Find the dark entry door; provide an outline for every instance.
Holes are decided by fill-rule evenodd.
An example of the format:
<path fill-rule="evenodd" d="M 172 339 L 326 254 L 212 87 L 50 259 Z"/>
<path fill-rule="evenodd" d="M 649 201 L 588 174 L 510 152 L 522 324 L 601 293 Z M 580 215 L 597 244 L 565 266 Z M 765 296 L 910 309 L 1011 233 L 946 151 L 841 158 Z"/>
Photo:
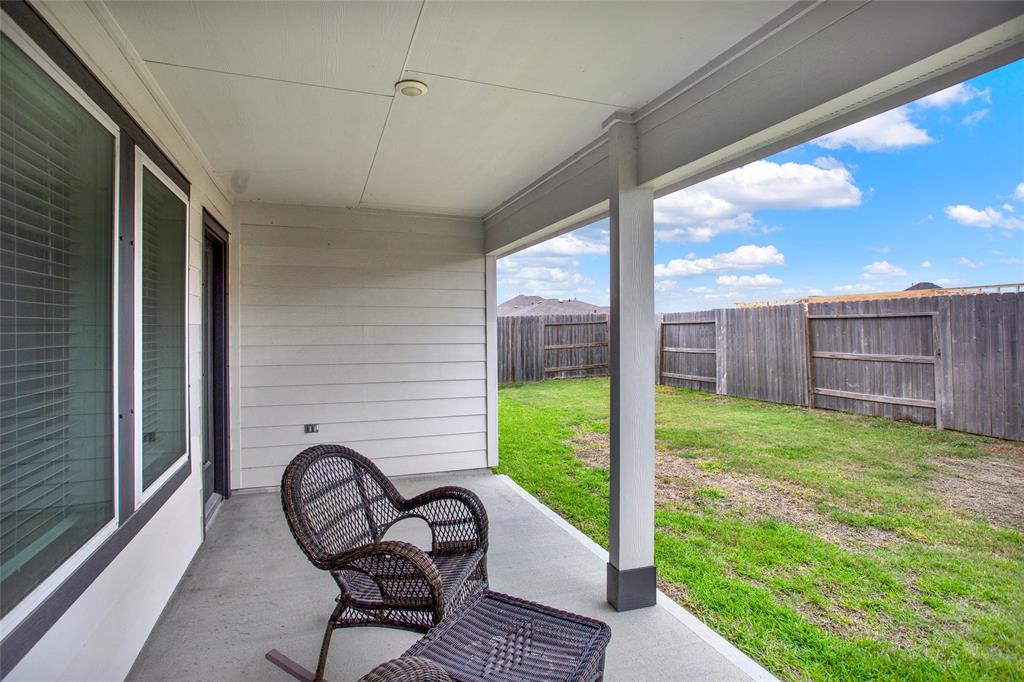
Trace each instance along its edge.
<path fill-rule="evenodd" d="M 216 507 L 229 493 L 228 464 L 228 443 L 227 334 L 227 232 L 204 210 L 203 271 L 203 414 L 204 436 L 202 465 L 204 510 L 207 519 Z"/>

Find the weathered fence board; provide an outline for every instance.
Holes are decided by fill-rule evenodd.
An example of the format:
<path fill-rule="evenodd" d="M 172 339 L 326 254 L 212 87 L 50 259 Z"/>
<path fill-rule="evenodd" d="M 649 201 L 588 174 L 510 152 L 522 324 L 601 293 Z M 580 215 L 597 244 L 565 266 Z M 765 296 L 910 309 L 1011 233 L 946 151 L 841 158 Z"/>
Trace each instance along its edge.
<path fill-rule="evenodd" d="M 795 405 L 807 405 L 807 369 L 804 309 L 802 305 L 793 305 L 721 310 L 727 330 L 721 356 L 728 378 L 727 394 Z"/>
<path fill-rule="evenodd" d="M 717 377 L 716 370 L 717 339 L 715 315 L 714 310 L 694 313 L 673 313 L 662 317 L 660 340 L 660 383 L 671 386 L 689 388 L 696 390 L 716 392 Z"/>
<path fill-rule="evenodd" d="M 948 361 L 942 364 L 948 369 L 945 403 L 949 405 L 943 420 L 943 427 L 1004 438 L 1024 439 L 1024 294 L 983 294 L 952 298 L 943 305 L 943 318 L 948 305 Z"/>
<path fill-rule="evenodd" d="M 807 309 L 811 338 L 814 386 L 814 407 L 847 411 L 930 424 L 936 423 L 937 297 L 858 301 L 807 304 Z"/>
<path fill-rule="evenodd" d="M 499 383 L 517 383 L 542 380 L 545 378 L 544 369 L 544 318 L 534 316 L 498 317 L 499 363 Z"/>
<path fill-rule="evenodd" d="M 982 294 L 826 302 L 665 314 L 654 333 L 657 342 L 656 375 L 661 384 L 782 403 L 862 413 L 1010 439 L 1024 439 L 1024 293 Z M 607 374 L 609 327 L 603 316 L 576 316 L 499 318 L 499 381 L 511 382 Z"/>
<path fill-rule="evenodd" d="M 551 315 L 543 317 L 544 329 L 544 368 L 545 378 L 564 378 L 590 376 L 604 376 L 608 374 L 608 355 L 609 334 L 607 315 Z"/>

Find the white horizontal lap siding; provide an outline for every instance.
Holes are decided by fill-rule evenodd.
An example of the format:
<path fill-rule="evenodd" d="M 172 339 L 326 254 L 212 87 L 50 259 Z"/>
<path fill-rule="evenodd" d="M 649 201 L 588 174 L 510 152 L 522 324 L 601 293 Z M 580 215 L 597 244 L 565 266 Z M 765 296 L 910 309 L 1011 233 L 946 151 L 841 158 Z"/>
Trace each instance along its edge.
<path fill-rule="evenodd" d="M 317 443 L 345 443 L 374 459 L 390 475 L 486 467 L 486 342 L 485 269 L 482 227 L 480 221 L 323 208 L 249 205 L 239 207 L 240 240 L 239 347 L 241 487 L 277 486 L 285 464 L 304 448 Z M 304 434 L 306 423 L 319 424 L 319 433 Z"/>
<path fill-rule="evenodd" d="M 478 326 L 433 326 L 417 325 L 395 326 L 363 326 L 350 325 L 322 325 L 275 327 L 255 325 L 244 328 L 245 336 L 242 340 L 242 347 L 250 347 L 249 339 L 257 341 L 264 347 L 293 345 L 296 336 L 301 336 L 305 345 L 372 344 L 463 344 L 467 343 L 482 344 L 486 342 L 485 330 Z"/>

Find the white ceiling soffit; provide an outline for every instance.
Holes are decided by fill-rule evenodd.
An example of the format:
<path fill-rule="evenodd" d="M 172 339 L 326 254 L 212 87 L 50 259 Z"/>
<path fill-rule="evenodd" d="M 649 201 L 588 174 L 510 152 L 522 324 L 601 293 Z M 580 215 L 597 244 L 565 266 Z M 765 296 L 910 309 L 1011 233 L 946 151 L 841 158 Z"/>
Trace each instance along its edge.
<path fill-rule="evenodd" d="M 600 123 L 617 108 L 637 109 L 789 8 L 791 2 L 428 2 L 235 3 L 231 2 L 112 2 L 107 5 L 212 163 L 215 174 L 234 189 L 237 200 L 386 208 L 480 216 L 600 133 Z M 393 84 L 405 76 L 427 82 L 430 92 L 421 98 L 393 98 Z"/>
<path fill-rule="evenodd" d="M 356 205 L 370 166 L 391 99 L 317 87 L 306 87 L 289 82 L 247 78 L 151 63 L 149 68 L 200 145 L 216 172 L 239 198 L 289 202 L 301 195 L 301 202 L 317 205 Z M 327 133 L 333 138 L 329 144 L 324 140 Z"/>

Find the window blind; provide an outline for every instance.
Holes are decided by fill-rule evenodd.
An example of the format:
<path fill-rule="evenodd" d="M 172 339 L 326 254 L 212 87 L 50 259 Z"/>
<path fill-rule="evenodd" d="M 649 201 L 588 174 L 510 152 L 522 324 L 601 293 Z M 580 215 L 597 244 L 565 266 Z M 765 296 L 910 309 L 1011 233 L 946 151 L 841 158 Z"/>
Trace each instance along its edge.
<path fill-rule="evenodd" d="M 115 161 L 115 136 L 4 35 L 0 76 L 0 277 L 0 493 L 0 590 L 4 615 L 113 517 L 112 291 Z"/>

